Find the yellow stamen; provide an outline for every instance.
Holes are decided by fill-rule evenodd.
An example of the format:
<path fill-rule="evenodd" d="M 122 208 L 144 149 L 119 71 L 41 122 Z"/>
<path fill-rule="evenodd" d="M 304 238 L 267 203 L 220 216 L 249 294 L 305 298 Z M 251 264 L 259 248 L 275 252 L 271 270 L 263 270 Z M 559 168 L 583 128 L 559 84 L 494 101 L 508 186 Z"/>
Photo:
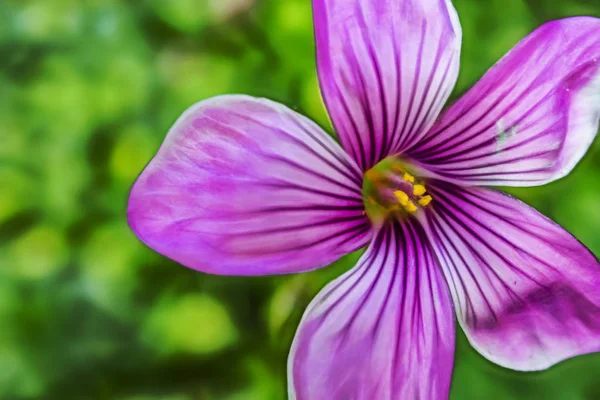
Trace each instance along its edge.
<path fill-rule="evenodd" d="M 424 196 L 418 200 L 418 204 L 424 207 L 428 205 L 432 200 L 432 197 L 429 195 L 425 195 L 427 196 Z"/>
<path fill-rule="evenodd" d="M 412 201 L 408 201 L 406 205 L 404 205 L 405 210 L 409 212 L 413 213 L 417 211 L 417 207 L 416 206 Z"/>
<path fill-rule="evenodd" d="M 405 171 L 403 178 L 403 180 L 407 182 L 414 183 L 415 179 L 413 176 L 406 172 Z"/>
<path fill-rule="evenodd" d="M 409 201 L 409 196 L 404 192 L 399 190 L 394 192 L 395 197 L 397 198 L 399 203 L 404 206 L 406 206 Z"/>
<path fill-rule="evenodd" d="M 414 185 L 413 190 L 413 194 L 417 196 L 421 196 L 421 195 L 425 194 L 426 190 L 425 186 L 420 184 L 416 184 L 418 185 Z"/>

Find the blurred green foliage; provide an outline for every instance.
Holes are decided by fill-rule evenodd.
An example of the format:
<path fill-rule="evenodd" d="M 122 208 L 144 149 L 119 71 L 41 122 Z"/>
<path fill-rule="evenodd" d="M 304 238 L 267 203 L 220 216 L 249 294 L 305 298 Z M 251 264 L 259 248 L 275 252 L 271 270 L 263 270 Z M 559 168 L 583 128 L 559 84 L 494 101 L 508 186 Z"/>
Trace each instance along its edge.
<path fill-rule="evenodd" d="M 315 67 L 310 0 L 0 0 L 0 399 L 233 400 L 286 399 L 286 356 L 304 307 L 324 284 L 352 266 L 359 255 L 351 254 L 328 268 L 304 275 L 248 278 L 207 276 L 187 269 L 157 255 L 139 243 L 127 227 L 124 213 L 129 187 L 157 149 L 170 125 L 190 104 L 210 96 L 227 93 L 245 93 L 279 100 L 329 126 L 319 95 Z M 454 0 L 464 28 L 462 71 L 454 96 L 466 91 L 498 58 L 535 27 L 548 20 L 573 15 L 600 15 L 598 0 Z M 471 349 L 463 335 L 459 337 L 451 399 L 600 399 L 600 355 L 589 355 L 570 360 L 542 373 L 517 373 L 492 365 Z M 582 164 L 568 178 L 544 187 L 511 191 L 569 229 L 599 256 L 600 252 L 600 143 L 598 139 Z"/>

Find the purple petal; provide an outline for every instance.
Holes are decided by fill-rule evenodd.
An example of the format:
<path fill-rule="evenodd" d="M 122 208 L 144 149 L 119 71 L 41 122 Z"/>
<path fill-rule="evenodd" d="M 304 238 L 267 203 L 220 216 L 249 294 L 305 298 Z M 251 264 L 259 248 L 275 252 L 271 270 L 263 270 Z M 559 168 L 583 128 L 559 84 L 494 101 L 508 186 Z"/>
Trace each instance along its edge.
<path fill-rule="evenodd" d="M 550 182 L 568 174 L 585 153 L 597 133 L 600 114 L 600 19 L 588 17 L 577 17 L 547 23 L 523 40 L 496 65 L 462 98 L 446 112 L 416 148 L 409 151 L 412 157 L 422 162 L 424 168 L 432 171 L 434 176 L 460 184 L 528 186 Z"/>
<path fill-rule="evenodd" d="M 289 388 L 290 398 L 301 400 L 346 400 L 444 399 L 448 397 L 453 361 L 455 333 L 453 311 L 447 285 L 420 225 L 415 220 L 400 224 L 396 222 L 385 225 L 377 234 L 356 267 L 323 289 L 308 308 L 297 331 L 288 362 Z"/>
<path fill-rule="evenodd" d="M 282 105 L 267 100 L 235 95 L 219 97 L 203 101 L 193 106 L 183 114 L 170 131 L 158 152 L 134 185 L 129 199 L 128 216 L 130 225 L 139 238 L 156 251 L 188 267 L 210 273 L 246 275 L 296 272 L 324 266 L 341 256 L 366 244 L 371 234 L 368 219 L 364 214 L 361 193 L 362 179 L 357 166 L 331 138 L 314 123 Z"/>
<path fill-rule="evenodd" d="M 388 155 L 398 152 L 412 144 L 431 127 L 454 86 L 458 74 L 460 46 L 462 35 L 457 15 L 449 0 L 313 0 L 317 53 L 318 72 L 323 96 L 334 125 L 344 147 L 363 169 L 368 169 Z"/>
<path fill-rule="evenodd" d="M 462 188 L 437 185 L 428 187 L 435 200 L 433 213 L 427 216 L 427 227 L 451 290 L 459 321 L 471 343 L 479 352 L 492 361 L 504 367 L 525 371 L 545 369 L 566 358 L 600 350 L 600 266 L 595 256 L 565 230 L 527 205 L 503 193 L 483 188 Z"/>

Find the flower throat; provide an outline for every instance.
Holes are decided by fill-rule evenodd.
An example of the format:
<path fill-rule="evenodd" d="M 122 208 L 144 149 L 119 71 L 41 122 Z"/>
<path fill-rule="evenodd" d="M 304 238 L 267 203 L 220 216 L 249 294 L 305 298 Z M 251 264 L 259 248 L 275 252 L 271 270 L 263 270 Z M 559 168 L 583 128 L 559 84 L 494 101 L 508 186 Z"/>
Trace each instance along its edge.
<path fill-rule="evenodd" d="M 362 192 L 366 213 L 373 222 L 380 222 L 390 216 L 405 217 L 417 213 L 420 209 L 428 206 L 433 199 L 428 193 L 424 183 L 413 176 L 404 164 L 394 157 L 390 157 L 383 160 L 365 173 Z"/>

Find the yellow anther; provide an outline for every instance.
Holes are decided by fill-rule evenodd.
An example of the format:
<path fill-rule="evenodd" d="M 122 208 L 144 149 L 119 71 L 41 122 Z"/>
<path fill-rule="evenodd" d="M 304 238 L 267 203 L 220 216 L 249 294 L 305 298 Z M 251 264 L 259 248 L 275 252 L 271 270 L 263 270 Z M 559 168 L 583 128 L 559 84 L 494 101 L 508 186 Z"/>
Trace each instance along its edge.
<path fill-rule="evenodd" d="M 418 200 L 418 204 L 422 206 L 423 207 L 427 206 L 432 200 L 432 197 L 429 195 L 425 195 L 427 196 L 424 196 Z"/>
<path fill-rule="evenodd" d="M 413 176 L 406 172 L 405 171 L 403 178 L 403 180 L 407 182 L 414 183 L 415 179 Z"/>
<path fill-rule="evenodd" d="M 413 213 L 417 211 L 417 207 L 416 206 L 412 201 L 408 201 L 407 204 L 404 205 L 405 210 Z"/>
<path fill-rule="evenodd" d="M 394 194 L 398 201 L 401 205 L 405 206 L 408 204 L 409 200 L 409 196 L 404 192 L 399 190 L 400 191 L 395 191 Z"/>
<path fill-rule="evenodd" d="M 413 190 L 413 194 L 417 196 L 421 196 L 421 195 L 425 194 L 426 190 L 425 186 L 420 184 L 416 184 L 418 185 L 414 185 Z"/>

